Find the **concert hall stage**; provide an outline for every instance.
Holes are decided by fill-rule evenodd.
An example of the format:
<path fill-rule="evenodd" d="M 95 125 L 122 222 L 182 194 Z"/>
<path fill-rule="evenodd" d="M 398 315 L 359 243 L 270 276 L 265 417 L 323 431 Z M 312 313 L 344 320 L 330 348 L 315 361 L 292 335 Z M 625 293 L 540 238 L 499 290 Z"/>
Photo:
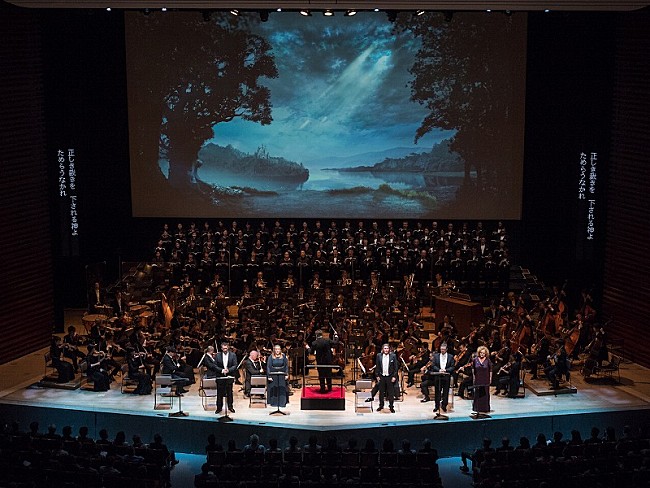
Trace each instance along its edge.
<path fill-rule="evenodd" d="M 129 436 L 138 432 L 144 439 L 151 439 L 154 433 L 160 433 L 170 446 L 180 452 L 203 453 L 208 433 L 215 433 L 224 446 L 230 438 L 241 444 L 254 432 L 265 440 L 275 436 L 283 446 L 293 434 L 303 443 L 314 432 L 322 442 L 328 435 L 335 435 L 341 444 L 352 436 L 362 442 L 369 437 L 380 443 L 387 436 L 396 442 L 407 437 L 417 446 L 425 436 L 432 439 L 441 456 L 457 456 L 460 451 L 479 445 L 485 435 L 497 440 L 506 434 L 515 442 L 523 435 L 531 437 L 543 431 L 547 436 L 558 430 L 568 435 L 571 429 L 577 428 L 586 436 L 593 425 L 603 428 L 611 425 L 619 431 L 625 423 L 643 424 L 650 418 L 650 387 L 647 382 L 648 370 L 633 363 L 624 363 L 621 367 L 621 384 L 588 384 L 574 371 L 573 382 L 576 394 L 537 396 L 527 390 L 525 398 L 513 399 L 492 395 L 492 411 L 489 419 L 475 420 L 470 417 L 472 402 L 454 397 L 454 406 L 449 408 L 447 420 L 436 420 L 433 413 L 433 402 L 422 403 L 419 388 L 409 388 L 403 400 L 395 402 L 396 413 L 392 414 L 386 409 L 381 412 L 371 411 L 366 407 L 355 412 L 355 397 L 352 386 L 347 387 L 344 411 L 300 410 L 301 390 L 295 390 L 286 408 L 281 408 L 289 415 L 270 415 L 276 407 L 257 405 L 251 406 L 235 384 L 235 410 L 230 422 L 218 421 L 221 416 L 214 413 L 214 407 L 204 411 L 196 383 L 182 399 L 182 410 L 190 415 L 186 417 L 169 417 L 169 413 L 177 410 L 178 404 L 169 410 L 154 410 L 154 395 L 138 396 L 120 393 L 119 378 L 110 391 L 99 393 L 82 389 L 68 390 L 37 387 L 42 375 L 42 353 L 30 354 L 32 363 L 40 360 L 40 371 L 20 369 L 25 358 L 0 367 L 3 379 L 0 406 L 4 421 L 18 420 L 24 430 L 32 420 L 40 421 L 42 431 L 48 423 L 55 423 L 59 429 L 65 425 L 72 425 L 75 432 L 85 424 L 95 438 L 100 428 L 107 428 L 111 436 L 121 429 Z M 10 376 L 16 380 L 11 386 Z"/>

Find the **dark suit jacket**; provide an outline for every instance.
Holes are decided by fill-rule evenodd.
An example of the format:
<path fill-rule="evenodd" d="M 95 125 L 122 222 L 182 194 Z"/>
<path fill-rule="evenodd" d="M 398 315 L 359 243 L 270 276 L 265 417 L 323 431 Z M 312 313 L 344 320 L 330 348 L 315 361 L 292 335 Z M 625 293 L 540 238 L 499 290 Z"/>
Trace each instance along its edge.
<path fill-rule="evenodd" d="M 164 355 L 161 361 L 161 374 L 174 374 L 180 371 L 178 364 L 167 354 Z"/>
<path fill-rule="evenodd" d="M 389 356 L 389 366 L 388 370 L 390 377 L 393 377 L 397 379 L 399 369 L 399 365 L 398 360 L 396 354 L 391 352 L 388 356 Z M 379 352 L 381 353 L 377 354 L 375 364 L 376 364 L 375 371 L 375 375 L 378 377 L 382 375 L 383 367 L 383 363 L 382 359 L 383 353 Z"/>
<path fill-rule="evenodd" d="M 207 370 L 206 377 L 213 378 L 220 374 L 220 369 L 218 367 L 214 358 L 207 354 L 205 354 L 200 365 L 198 366 L 205 366 Z"/>
<path fill-rule="evenodd" d="M 456 366 L 453 355 L 447 352 L 447 360 L 445 369 L 447 373 L 451 373 L 455 370 Z M 440 357 L 440 353 L 436 352 L 433 357 L 432 366 L 432 372 L 438 372 L 441 370 Z"/>
<path fill-rule="evenodd" d="M 221 374 L 222 369 L 227 368 L 228 372 L 226 376 L 231 376 L 235 374 L 238 365 L 236 356 L 234 352 L 229 351 L 228 357 L 228 361 L 226 365 L 224 365 L 224 360 L 222 351 L 215 355 L 215 360 L 218 372 L 218 376 L 225 376 Z"/>
<path fill-rule="evenodd" d="M 322 365 L 329 365 L 333 364 L 333 357 L 332 353 L 331 348 L 338 344 L 338 337 L 332 340 L 321 337 L 317 339 L 312 343 L 311 347 L 313 348 L 316 358 L 317 364 Z"/>

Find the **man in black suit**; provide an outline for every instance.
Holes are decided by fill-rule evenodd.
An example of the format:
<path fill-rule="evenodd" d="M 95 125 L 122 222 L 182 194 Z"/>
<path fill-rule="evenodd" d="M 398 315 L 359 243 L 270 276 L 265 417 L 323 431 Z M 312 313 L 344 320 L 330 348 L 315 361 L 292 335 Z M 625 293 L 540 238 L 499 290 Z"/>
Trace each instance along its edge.
<path fill-rule="evenodd" d="M 250 351 L 249 356 L 244 362 L 245 375 L 244 392 L 244 397 L 249 397 L 251 388 L 251 380 L 252 376 L 264 376 L 264 366 L 262 362 L 259 357 L 259 352 L 254 349 Z"/>
<path fill-rule="evenodd" d="M 317 365 L 329 365 L 333 364 L 333 360 L 332 348 L 338 345 L 339 340 L 338 335 L 334 334 L 333 339 L 324 338 L 321 330 L 316 330 L 316 338 L 311 347 L 316 357 L 316 361 Z M 318 370 L 320 385 L 320 392 L 325 393 L 332 390 L 332 369 L 319 367 Z"/>
<path fill-rule="evenodd" d="M 216 361 L 214 350 L 214 346 L 209 345 L 206 349 L 204 355 L 201 360 L 198 366 L 200 367 L 203 366 L 206 368 L 205 374 L 205 378 L 214 378 L 218 375 L 219 371 Z"/>
<path fill-rule="evenodd" d="M 173 346 L 167 346 L 166 352 L 161 361 L 161 373 L 171 375 L 172 380 L 176 386 L 176 395 L 181 396 L 182 394 L 187 392 L 184 388 L 184 386 L 189 384 L 190 380 L 183 372 L 180 364 L 176 358 L 175 360 L 176 350 Z"/>
<path fill-rule="evenodd" d="M 447 411 L 448 398 L 451 378 L 456 366 L 453 355 L 447 353 L 447 344 L 443 342 L 440 346 L 440 352 L 434 353 L 431 368 L 434 374 L 435 402 L 434 412 L 437 412 L 441 407 L 443 412 Z"/>
<path fill-rule="evenodd" d="M 375 373 L 379 387 L 378 391 L 379 401 L 379 406 L 377 411 L 381 411 L 384 406 L 384 397 L 387 396 L 389 403 L 389 409 L 391 413 L 395 413 L 394 407 L 395 387 L 397 380 L 399 366 L 396 354 L 391 352 L 388 344 L 384 344 L 381 351 L 376 358 L 376 362 Z"/>
<path fill-rule="evenodd" d="M 232 377 L 227 379 L 217 379 L 217 405 L 215 413 L 221 412 L 223 405 L 223 397 L 226 396 L 227 400 L 228 409 L 231 413 L 235 413 L 233 402 L 233 390 L 234 376 L 237 370 L 238 363 L 235 353 L 229 350 L 229 345 L 226 341 L 221 344 L 221 352 L 217 353 L 215 360 L 218 371 L 217 378 Z"/>

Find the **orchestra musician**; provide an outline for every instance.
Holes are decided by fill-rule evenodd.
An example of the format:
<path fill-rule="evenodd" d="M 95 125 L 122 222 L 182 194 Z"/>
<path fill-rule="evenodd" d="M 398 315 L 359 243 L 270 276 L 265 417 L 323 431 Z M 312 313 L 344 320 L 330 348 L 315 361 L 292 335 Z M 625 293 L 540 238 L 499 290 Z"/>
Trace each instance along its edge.
<path fill-rule="evenodd" d="M 249 356 L 244 362 L 245 379 L 244 386 L 244 396 L 249 398 L 251 387 L 251 376 L 261 376 L 265 374 L 264 364 L 260 357 L 259 353 L 255 348 L 249 352 Z"/>
<path fill-rule="evenodd" d="M 561 378 L 569 376 L 569 367 L 568 358 L 564 346 L 560 345 L 553 357 L 549 359 L 547 366 L 544 368 L 544 372 L 551 384 L 550 388 L 554 390 L 559 389 L 559 383 Z"/>
<path fill-rule="evenodd" d="M 88 343 L 88 353 L 86 357 L 87 371 L 88 379 L 93 382 L 93 391 L 99 392 L 102 391 L 108 391 L 110 388 L 110 380 L 109 375 L 102 365 L 102 361 L 105 355 L 103 351 L 99 351 L 94 343 Z"/>
<path fill-rule="evenodd" d="M 215 355 L 214 350 L 214 346 L 210 345 L 206 349 L 204 355 L 201 360 L 198 367 L 206 367 L 205 378 L 215 378 L 218 374 L 219 369 L 216 363 Z"/>
<path fill-rule="evenodd" d="M 133 393 L 139 395 L 149 395 L 152 390 L 152 379 L 150 375 L 146 373 L 146 370 L 142 353 L 137 352 L 133 347 L 129 346 L 127 349 L 127 353 L 128 375 L 130 379 L 138 381 L 138 385 Z"/>
<path fill-rule="evenodd" d="M 184 372 L 181 370 L 181 366 L 177 359 L 177 352 L 175 347 L 171 346 L 167 346 L 166 351 L 161 361 L 161 365 L 160 369 L 162 374 L 169 374 L 176 386 L 175 394 L 178 396 L 188 392 L 188 391 L 183 388 L 190 383 L 190 379 L 186 377 Z"/>
<path fill-rule="evenodd" d="M 67 330 L 67 334 L 63 336 L 63 356 L 71 360 L 73 367 L 75 373 L 79 372 L 78 359 L 84 359 L 86 356 L 78 348 L 81 344 L 81 337 L 77 334 L 75 326 L 70 325 Z"/>
<path fill-rule="evenodd" d="M 52 365 L 57 371 L 57 383 L 66 383 L 72 380 L 75 376 L 73 366 L 72 364 L 62 359 L 63 349 L 61 343 L 61 338 L 57 336 L 52 336 L 50 350 Z"/>
<path fill-rule="evenodd" d="M 224 380 L 217 380 L 217 406 L 215 413 L 220 413 L 223 407 L 223 399 L 226 395 L 228 409 L 231 413 L 235 413 L 233 402 L 233 390 L 234 376 L 238 365 L 237 358 L 234 352 L 230 350 L 230 344 L 227 342 L 221 342 L 221 350 L 216 356 L 216 362 L 218 369 L 218 373 L 217 377 L 224 378 L 229 378 Z"/>

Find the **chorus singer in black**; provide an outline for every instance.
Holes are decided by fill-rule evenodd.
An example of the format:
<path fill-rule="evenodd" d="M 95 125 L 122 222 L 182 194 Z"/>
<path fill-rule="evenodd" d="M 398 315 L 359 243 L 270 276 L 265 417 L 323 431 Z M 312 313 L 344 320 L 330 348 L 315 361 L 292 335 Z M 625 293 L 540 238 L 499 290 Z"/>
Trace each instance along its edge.
<path fill-rule="evenodd" d="M 399 367 L 396 354 L 390 351 L 390 346 L 387 344 L 383 344 L 381 352 L 377 355 L 375 369 L 375 373 L 379 388 L 378 387 L 379 406 L 377 411 L 382 411 L 384 406 L 384 400 L 387 396 L 389 403 L 389 409 L 391 413 L 395 413 L 394 407 L 395 387 L 397 380 Z"/>
<path fill-rule="evenodd" d="M 318 368 L 320 387 L 320 393 L 326 393 L 332 390 L 332 368 L 324 367 L 320 367 L 320 366 L 333 364 L 333 360 L 332 348 L 337 346 L 339 342 L 338 334 L 334 334 L 332 339 L 324 338 L 322 330 L 316 330 L 316 338 L 311 347 L 315 355 Z M 310 350 L 310 345 L 306 347 Z"/>
<path fill-rule="evenodd" d="M 218 369 L 217 382 L 217 404 L 215 413 L 221 412 L 223 405 L 223 397 L 226 396 L 227 400 L 228 409 L 231 413 L 235 413 L 233 402 L 233 390 L 234 376 L 237 370 L 238 363 L 235 353 L 229 350 L 229 344 L 225 342 L 221 344 L 221 351 L 216 356 L 215 361 Z M 226 379 L 218 379 L 220 378 L 228 378 Z"/>

